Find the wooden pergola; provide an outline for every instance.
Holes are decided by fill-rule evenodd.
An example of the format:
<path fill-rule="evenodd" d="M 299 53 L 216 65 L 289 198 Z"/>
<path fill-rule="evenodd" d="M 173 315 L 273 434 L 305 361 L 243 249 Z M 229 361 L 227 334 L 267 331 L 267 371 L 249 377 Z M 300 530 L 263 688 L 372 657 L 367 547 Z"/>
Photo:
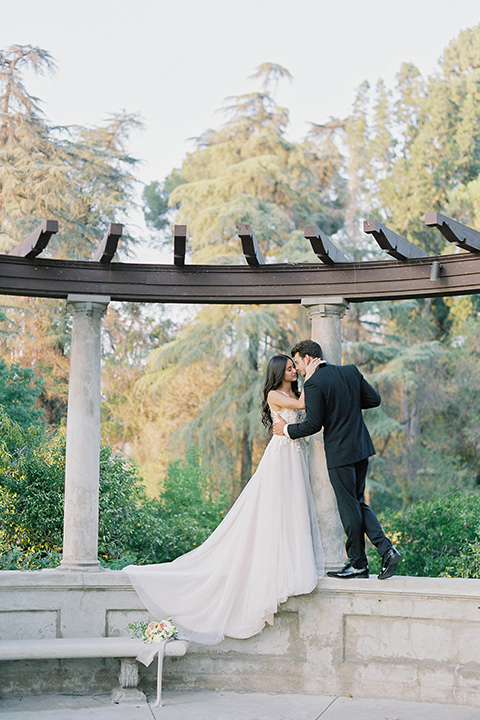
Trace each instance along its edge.
<path fill-rule="evenodd" d="M 91 260 L 81 261 L 41 258 L 41 254 L 58 228 L 57 221 L 47 220 L 7 255 L 0 256 L 0 294 L 61 298 L 67 298 L 69 294 L 104 295 L 115 301 L 170 303 L 212 303 L 223 304 L 300 303 L 302 298 L 314 296 L 336 296 L 353 303 L 376 300 L 390 300 L 480 293 L 480 232 L 439 213 L 431 212 L 425 215 L 425 225 L 437 228 L 447 240 L 465 251 L 441 256 L 429 256 L 404 238 L 377 221 L 364 221 L 364 232 L 372 235 L 390 259 L 361 262 L 350 262 L 323 231 L 314 225 L 305 227 L 304 234 L 320 262 L 271 264 L 265 262 L 250 224 L 239 225 L 238 231 L 247 265 L 198 265 L 186 263 L 187 229 L 183 224 L 174 227 L 173 264 L 148 264 L 113 262 L 123 228 L 122 224 L 112 223 Z"/>
<path fill-rule="evenodd" d="M 41 258 L 50 238 L 59 230 L 57 221 L 46 220 L 8 255 L 0 255 L 0 294 L 66 299 L 68 308 L 73 316 L 67 425 L 64 531 L 62 570 L 82 572 L 98 571 L 98 516 L 100 425 L 101 322 L 110 300 L 161 303 L 219 303 L 223 304 L 302 303 L 312 322 L 312 338 L 321 341 L 325 359 L 335 363 L 341 362 L 341 320 L 349 303 L 480 293 L 480 233 L 439 213 L 427 213 L 425 220 L 427 226 L 436 227 L 447 239 L 465 251 L 437 257 L 429 255 L 377 221 L 364 221 L 364 232 L 371 234 L 390 258 L 366 262 L 350 262 L 323 231 L 315 226 L 306 226 L 304 233 L 319 261 L 308 263 L 266 264 L 250 224 L 239 225 L 238 230 L 246 265 L 196 265 L 186 263 L 187 226 L 175 225 L 173 263 L 161 265 L 113 262 L 124 226 L 112 222 L 90 262 Z M 343 531 L 325 463 L 322 444 L 314 442 L 311 448 L 312 486 L 318 509 L 327 569 L 335 569 L 343 564 Z"/>

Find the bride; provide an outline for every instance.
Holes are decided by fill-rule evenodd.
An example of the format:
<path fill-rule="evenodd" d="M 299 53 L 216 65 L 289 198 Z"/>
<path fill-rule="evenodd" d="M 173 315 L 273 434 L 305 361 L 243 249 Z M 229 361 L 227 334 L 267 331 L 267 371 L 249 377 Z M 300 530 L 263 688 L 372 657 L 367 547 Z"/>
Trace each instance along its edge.
<path fill-rule="evenodd" d="M 157 620 L 172 616 L 176 625 L 190 640 L 204 644 L 216 644 L 225 637 L 248 638 L 260 632 L 266 623 L 273 624 L 273 617 L 279 605 L 289 597 L 312 592 L 323 573 L 323 553 L 306 463 L 304 441 L 273 435 L 254 474 L 222 522 L 202 545 L 169 563 L 139 566 L 131 565 L 124 568 L 144 605 Z M 271 429 L 273 416 L 280 415 L 287 423 L 298 422 L 298 415 L 304 407 L 304 396 L 298 392 L 296 367 L 290 357 L 280 354 L 272 357 L 267 367 L 262 408 L 262 421 Z M 306 380 L 317 367 L 311 362 Z"/>

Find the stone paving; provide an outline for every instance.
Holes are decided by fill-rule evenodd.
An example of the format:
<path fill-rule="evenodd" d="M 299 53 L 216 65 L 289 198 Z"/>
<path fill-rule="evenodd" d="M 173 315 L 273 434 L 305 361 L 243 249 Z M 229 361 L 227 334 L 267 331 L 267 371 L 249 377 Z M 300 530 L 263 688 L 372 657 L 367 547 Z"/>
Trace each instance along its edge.
<path fill-rule="evenodd" d="M 166 691 L 162 708 L 153 708 L 154 696 L 149 697 L 149 702 L 138 705 L 112 705 L 109 693 L 85 696 L 63 695 L 50 695 L 0 699 L 0 720 L 209 720 L 480 720 L 480 709 L 463 706 L 381 699 L 373 699 L 312 695 L 197 691 L 175 692 Z"/>

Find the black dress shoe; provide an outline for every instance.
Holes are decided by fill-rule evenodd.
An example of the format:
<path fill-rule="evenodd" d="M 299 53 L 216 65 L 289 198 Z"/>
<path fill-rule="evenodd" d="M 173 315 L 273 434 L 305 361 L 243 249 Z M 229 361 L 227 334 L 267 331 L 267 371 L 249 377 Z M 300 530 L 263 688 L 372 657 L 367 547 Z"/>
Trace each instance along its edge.
<path fill-rule="evenodd" d="M 368 578 L 369 574 L 368 567 L 358 568 L 353 567 L 349 562 L 344 568 L 339 571 L 331 571 L 327 572 L 327 576 L 337 578 Z"/>
<path fill-rule="evenodd" d="M 393 547 L 387 551 L 383 557 L 381 573 L 377 576 L 379 580 L 387 579 L 393 576 L 396 572 L 401 559 L 399 552 Z"/>

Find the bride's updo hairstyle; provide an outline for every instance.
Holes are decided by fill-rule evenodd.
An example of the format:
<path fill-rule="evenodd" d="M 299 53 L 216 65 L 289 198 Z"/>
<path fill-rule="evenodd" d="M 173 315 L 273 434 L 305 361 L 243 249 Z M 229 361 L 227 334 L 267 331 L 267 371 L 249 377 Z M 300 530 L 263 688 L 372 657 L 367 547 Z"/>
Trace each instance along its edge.
<path fill-rule="evenodd" d="M 268 429 L 272 428 L 273 421 L 268 403 L 268 394 L 270 390 L 275 390 L 281 385 L 286 369 L 287 361 L 292 359 L 288 355 L 278 354 L 271 357 L 267 365 L 266 376 L 263 391 L 262 414 L 262 422 Z M 300 396 L 297 380 L 291 382 L 291 387 L 295 395 L 298 397 Z"/>

